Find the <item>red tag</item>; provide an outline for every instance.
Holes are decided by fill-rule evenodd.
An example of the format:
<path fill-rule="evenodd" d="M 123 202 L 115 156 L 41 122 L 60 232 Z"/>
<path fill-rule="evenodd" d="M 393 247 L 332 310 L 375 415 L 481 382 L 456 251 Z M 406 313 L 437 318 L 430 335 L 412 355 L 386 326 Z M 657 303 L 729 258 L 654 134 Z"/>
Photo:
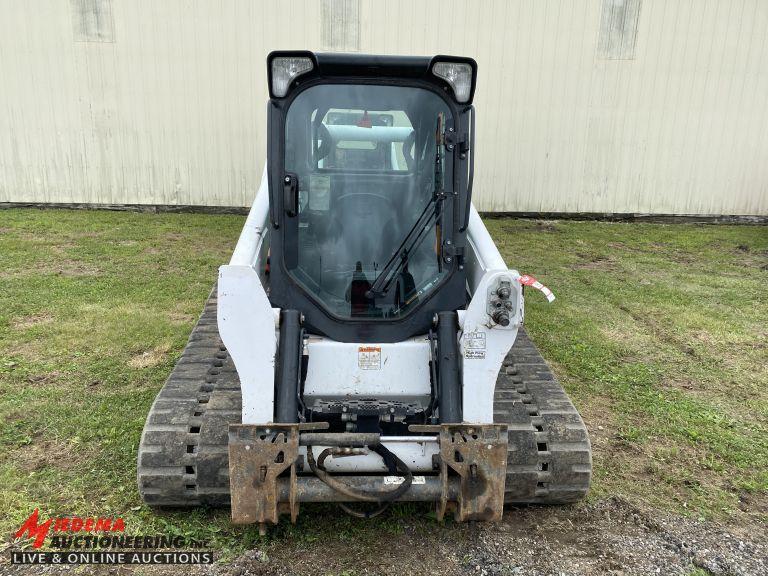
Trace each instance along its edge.
<path fill-rule="evenodd" d="M 519 277 L 519 282 L 523 285 L 532 287 L 542 292 L 550 303 L 554 301 L 555 297 L 551 290 L 547 287 L 542 284 L 532 276 L 528 275 L 523 275 Z"/>

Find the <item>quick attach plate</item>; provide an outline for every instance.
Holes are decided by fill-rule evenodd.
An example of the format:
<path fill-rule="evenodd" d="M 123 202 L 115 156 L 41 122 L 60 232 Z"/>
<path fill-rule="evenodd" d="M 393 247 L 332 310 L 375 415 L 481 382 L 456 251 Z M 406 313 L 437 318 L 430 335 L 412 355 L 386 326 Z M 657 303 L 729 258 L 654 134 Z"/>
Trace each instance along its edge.
<path fill-rule="evenodd" d="M 264 531 L 267 523 L 277 524 L 281 513 L 289 514 L 293 523 L 297 519 L 299 503 L 298 479 L 296 467 L 299 454 L 300 432 L 327 428 L 328 424 L 322 422 L 301 424 L 229 425 L 229 454 L 232 518 L 234 524 L 260 523 L 260 531 Z M 508 438 L 506 424 L 444 424 L 440 425 L 413 425 L 408 428 L 412 431 L 438 435 L 440 446 L 440 487 L 437 515 L 440 521 L 448 510 L 452 510 L 457 521 L 497 521 L 502 518 L 503 510 Z M 320 446 L 330 441 L 345 445 L 344 436 L 352 444 L 357 434 L 329 434 L 327 439 L 315 438 Z M 432 498 L 437 499 L 438 493 L 434 491 Z M 285 488 L 286 481 L 288 485 L 287 496 Z M 347 500 L 341 496 L 338 501 Z"/>
<path fill-rule="evenodd" d="M 508 439 L 507 426 L 502 424 L 444 424 L 440 425 L 413 425 L 408 428 L 414 432 L 438 433 L 440 445 L 440 472 L 443 489 L 437 512 L 437 519 L 441 520 L 447 510 L 453 509 L 455 521 L 500 521 L 503 515 Z M 450 471 L 460 476 L 460 490 L 456 501 L 450 501 L 448 486 Z"/>
<path fill-rule="evenodd" d="M 290 513 L 291 522 L 295 522 L 298 514 L 298 503 L 296 499 L 296 464 L 299 453 L 299 431 L 304 430 L 315 430 L 328 427 L 326 422 L 315 424 L 275 424 L 255 425 L 233 424 L 229 426 L 229 462 L 232 522 L 236 524 L 259 523 L 261 532 L 267 523 L 277 524 L 280 513 Z M 287 470 L 290 470 L 290 496 L 288 502 L 279 502 L 277 478 Z"/>

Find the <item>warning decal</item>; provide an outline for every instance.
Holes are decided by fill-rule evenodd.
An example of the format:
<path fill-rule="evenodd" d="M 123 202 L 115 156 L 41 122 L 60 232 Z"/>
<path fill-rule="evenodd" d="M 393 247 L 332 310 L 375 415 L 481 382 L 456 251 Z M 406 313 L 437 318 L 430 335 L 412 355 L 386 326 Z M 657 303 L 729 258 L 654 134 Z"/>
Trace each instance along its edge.
<path fill-rule="evenodd" d="M 404 478 L 399 476 L 384 476 L 384 485 L 398 485 L 404 483 Z M 421 484 L 426 484 L 425 476 L 412 476 L 412 485 Z"/>
<path fill-rule="evenodd" d="M 465 333 L 463 337 L 464 357 L 466 359 L 484 359 L 486 354 L 486 333 L 476 330 L 474 331 Z"/>
<path fill-rule="evenodd" d="M 381 347 L 375 346 L 362 346 L 358 348 L 358 365 L 361 370 L 381 370 Z"/>

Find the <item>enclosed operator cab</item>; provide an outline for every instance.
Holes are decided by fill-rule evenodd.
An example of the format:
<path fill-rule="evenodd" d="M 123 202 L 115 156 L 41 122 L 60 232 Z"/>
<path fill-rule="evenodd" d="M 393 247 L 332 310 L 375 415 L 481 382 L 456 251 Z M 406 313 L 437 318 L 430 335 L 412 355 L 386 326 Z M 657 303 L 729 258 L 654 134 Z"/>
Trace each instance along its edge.
<path fill-rule="evenodd" d="M 271 72 L 269 114 L 269 175 L 271 231 L 270 300 L 275 308 L 301 310 L 306 331 L 342 342 L 400 342 L 418 334 L 427 334 L 437 312 L 463 310 L 468 302 L 464 257 L 470 202 L 471 103 L 476 66 L 473 60 L 314 54 L 273 53 L 267 62 Z"/>

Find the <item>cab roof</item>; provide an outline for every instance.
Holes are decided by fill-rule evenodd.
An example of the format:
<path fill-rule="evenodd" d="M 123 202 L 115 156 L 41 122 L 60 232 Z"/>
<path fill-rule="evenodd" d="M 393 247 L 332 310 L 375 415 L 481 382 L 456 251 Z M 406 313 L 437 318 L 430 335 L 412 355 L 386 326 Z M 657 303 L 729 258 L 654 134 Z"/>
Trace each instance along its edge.
<path fill-rule="evenodd" d="M 309 57 L 313 63 L 313 68 L 292 81 L 286 96 L 290 94 L 299 84 L 319 78 L 353 78 L 405 80 L 419 80 L 428 82 L 448 89 L 449 94 L 453 95 L 449 85 L 446 81 L 432 73 L 433 65 L 437 62 L 453 62 L 470 64 L 472 71 L 472 82 L 469 100 L 461 104 L 471 104 L 474 94 L 477 72 L 477 64 L 473 58 L 443 55 L 438 55 L 433 57 L 419 56 L 354 54 L 346 53 L 319 53 L 308 51 L 272 51 L 267 58 L 268 79 L 270 98 L 279 99 L 274 93 L 272 87 L 272 61 L 279 57 Z"/>

